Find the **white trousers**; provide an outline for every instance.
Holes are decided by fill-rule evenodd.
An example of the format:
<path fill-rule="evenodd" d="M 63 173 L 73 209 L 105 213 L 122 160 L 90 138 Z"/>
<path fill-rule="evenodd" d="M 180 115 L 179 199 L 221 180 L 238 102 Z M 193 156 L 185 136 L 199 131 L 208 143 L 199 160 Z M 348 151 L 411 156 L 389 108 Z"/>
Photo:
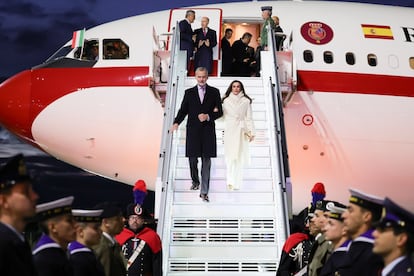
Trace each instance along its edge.
<path fill-rule="evenodd" d="M 240 161 L 241 160 L 233 160 L 229 161 L 226 161 L 227 171 L 227 185 L 232 185 L 235 189 L 239 189 L 242 183 L 242 179 L 243 167 Z"/>

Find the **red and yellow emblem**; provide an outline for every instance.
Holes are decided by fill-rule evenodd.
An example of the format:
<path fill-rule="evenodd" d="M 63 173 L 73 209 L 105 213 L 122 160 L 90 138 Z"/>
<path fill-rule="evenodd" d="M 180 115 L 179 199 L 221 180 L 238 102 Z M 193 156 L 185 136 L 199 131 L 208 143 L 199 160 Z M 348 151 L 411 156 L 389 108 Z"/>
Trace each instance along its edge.
<path fill-rule="evenodd" d="M 324 23 L 320 22 L 307 22 L 302 25 L 301 29 L 301 33 L 303 38 L 310 43 L 318 45 L 321 45 L 329 43 L 332 40 L 333 36 L 333 31 L 331 27 Z"/>

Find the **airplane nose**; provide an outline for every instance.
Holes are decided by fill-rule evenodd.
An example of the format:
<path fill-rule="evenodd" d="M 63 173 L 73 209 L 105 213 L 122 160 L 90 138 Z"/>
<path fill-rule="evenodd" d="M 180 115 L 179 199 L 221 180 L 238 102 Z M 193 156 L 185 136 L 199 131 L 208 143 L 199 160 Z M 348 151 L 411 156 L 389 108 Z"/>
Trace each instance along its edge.
<path fill-rule="evenodd" d="M 32 140 L 31 131 L 30 109 L 31 103 L 31 70 L 26 70 L 8 79 L 0 84 L 0 124 L 16 135 L 28 140 Z"/>

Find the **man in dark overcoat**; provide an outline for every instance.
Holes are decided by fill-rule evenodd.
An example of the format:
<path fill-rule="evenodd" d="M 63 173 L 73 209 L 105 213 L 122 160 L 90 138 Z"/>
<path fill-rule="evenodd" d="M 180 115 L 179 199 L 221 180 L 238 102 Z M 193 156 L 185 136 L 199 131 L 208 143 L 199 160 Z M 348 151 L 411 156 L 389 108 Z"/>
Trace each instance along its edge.
<path fill-rule="evenodd" d="M 212 72 L 213 60 L 213 49 L 217 44 L 217 38 L 216 31 L 208 27 L 209 21 L 209 17 L 202 17 L 201 22 L 201 28 L 194 30 L 195 38 L 195 44 L 196 48 L 195 59 L 195 68 L 202 67 L 207 68 L 209 74 L 213 73 Z"/>
<path fill-rule="evenodd" d="M 187 10 L 186 12 L 185 19 L 184 19 L 179 22 L 180 40 L 180 50 L 185 50 L 187 55 L 187 69 L 188 71 L 190 67 L 191 57 L 193 56 L 194 44 L 193 35 L 193 31 L 191 25 L 191 23 L 193 23 L 195 19 L 195 11 L 193 10 Z"/>
<path fill-rule="evenodd" d="M 186 137 L 186 156 L 189 157 L 190 170 L 192 181 L 191 190 L 199 190 L 200 184 L 198 169 L 198 158 L 201 157 L 202 161 L 201 178 L 202 176 L 200 196 L 205 202 L 209 202 L 208 194 L 210 177 L 211 157 L 217 157 L 217 149 L 215 127 L 215 120 L 223 115 L 220 93 L 217 88 L 207 85 L 208 73 L 206 68 L 201 67 L 196 69 L 195 76 L 197 81 L 197 85 L 186 90 L 180 108 L 172 126 L 171 131 L 177 130 L 179 125 L 185 118 L 188 114 Z"/>
<path fill-rule="evenodd" d="M 225 34 L 224 36 L 221 40 L 221 51 L 222 49 L 221 55 L 222 53 L 221 59 L 222 65 L 221 76 L 230 76 L 232 72 L 232 66 L 233 58 L 231 46 L 230 41 L 231 38 L 233 33 L 232 29 L 228 28 L 225 30 Z"/>

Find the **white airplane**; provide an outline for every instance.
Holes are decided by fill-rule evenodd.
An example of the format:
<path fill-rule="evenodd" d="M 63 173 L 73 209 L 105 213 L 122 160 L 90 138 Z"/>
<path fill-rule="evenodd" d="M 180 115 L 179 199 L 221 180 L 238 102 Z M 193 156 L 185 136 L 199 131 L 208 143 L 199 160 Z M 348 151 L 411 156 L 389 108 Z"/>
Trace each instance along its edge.
<path fill-rule="evenodd" d="M 207 15 L 211 20 L 210 25 L 221 37 L 225 28 L 230 27 L 234 30 L 232 41 L 237 40 L 246 30 L 253 34 L 252 47 L 260 32 L 261 16 L 260 7 L 265 4 L 273 6 L 273 14 L 278 15 L 287 38 L 279 55 L 279 76 L 286 93 L 284 108 L 293 196 L 293 209 L 297 212 L 310 202 L 310 190 L 315 182 L 325 183 L 328 198 L 347 202 L 348 188 L 352 187 L 381 196 L 389 196 L 414 211 L 412 182 L 414 178 L 413 160 L 414 154 L 414 39 L 414 8 L 407 8 L 355 3 L 267 1 L 218 4 L 195 7 L 196 17 L 193 29 L 199 26 L 201 17 Z M 86 30 L 84 47 L 72 49 L 72 40 L 68 42 L 43 64 L 15 75 L 0 85 L 0 123 L 15 134 L 58 159 L 105 177 L 130 184 L 141 178 L 146 180 L 149 189 L 155 189 L 163 116 L 163 108 L 160 102 L 168 74 L 168 35 L 177 20 L 181 20 L 186 9 L 175 9 L 136 16 L 108 23 Z M 220 71 L 220 54 L 217 46 L 214 53 L 215 75 Z M 98 46 L 99 56 L 94 57 L 91 48 Z"/>

